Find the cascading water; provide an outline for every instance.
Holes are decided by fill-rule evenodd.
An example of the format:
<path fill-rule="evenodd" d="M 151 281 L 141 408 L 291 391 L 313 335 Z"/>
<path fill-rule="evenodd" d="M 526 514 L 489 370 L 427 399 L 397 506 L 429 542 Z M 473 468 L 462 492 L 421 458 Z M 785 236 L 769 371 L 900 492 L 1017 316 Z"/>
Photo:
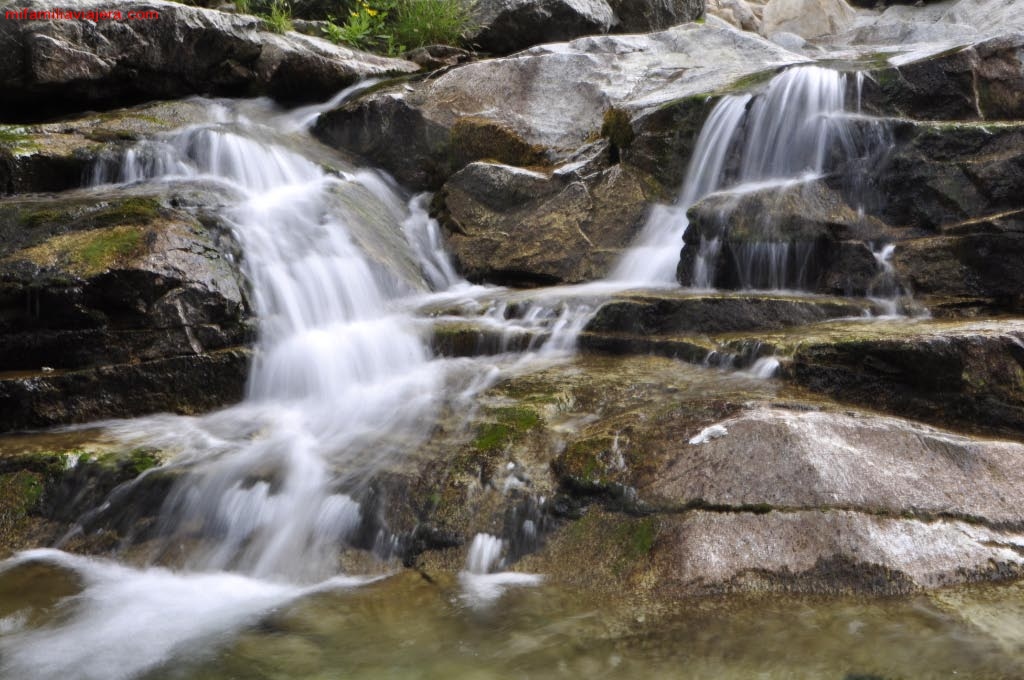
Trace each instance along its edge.
<path fill-rule="evenodd" d="M 303 156 L 255 138 L 259 127 L 250 125 L 244 135 L 229 121 L 194 127 L 162 140 L 147 142 L 96 166 L 94 183 L 210 181 L 239 199 L 222 214 L 240 244 L 259 322 L 259 336 L 245 401 L 236 407 L 200 418 L 160 416 L 110 426 L 124 440 L 173 449 L 188 448 L 177 464 L 183 471 L 162 510 L 158 534 L 166 538 L 155 558 L 184 552 L 183 571 L 119 567 L 51 551 L 35 555 L 83 574 L 85 589 L 64 625 L 9 636 L 2 642 L 3 671 L 12 677 L 129 678 L 163 661 L 178 645 L 195 644 L 211 632 L 243 624 L 265 609 L 314 589 L 354 583 L 339 580 L 339 551 L 364 524 L 360 505 L 343 491 L 391 460 L 391 452 L 411 449 L 428 433 L 442 394 L 444 367 L 431 354 L 413 319 L 396 301 L 413 286 L 372 261 L 357 245 L 333 201 L 338 191 L 353 182 L 380 194 L 372 175 L 334 176 Z M 97 617 L 123 606 L 147 614 L 164 610 L 162 590 L 174 594 L 176 615 L 189 621 L 189 626 L 145 624 L 129 635 L 126 617 L 111 618 L 102 628 L 106 646 L 130 637 L 129 652 L 85 664 L 85 658 L 105 653 L 84 631 L 97 627 Z M 430 224 L 404 225 L 429 281 L 443 288 L 457 278 L 439 251 Z"/>
<path fill-rule="evenodd" d="M 740 95 L 723 97 L 714 107 L 697 141 L 680 196 L 674 206 L 655 209 L 636 245 L 619 264 L 612 277 L 645 285 L 674 283 L 682 240 L 688 226 L 687 210 L 703 197 L 720 190 L 738 194 L 771 187 L 788 188 L 818 178 L 828 172 L 834 158 L 846 161 L 875 153 L 886 144 L 885 133 L 870 125 L 873 136 L 864 134 L 846 111 L 847 75 L 813 65 L 792 68 L 775 77 L 760 96 Z M 771 215 L 764 215 L 763 235 L 729 248 L 740 288 L 806 288 L 814 245 L 773 238 Z M 713 287 L 723 246 L 721 234 L 703 235 L 693 269 L 692 286 L 704 289 Z M 728 229 L 729 212 L 720 215 L 722 233 Z"/>

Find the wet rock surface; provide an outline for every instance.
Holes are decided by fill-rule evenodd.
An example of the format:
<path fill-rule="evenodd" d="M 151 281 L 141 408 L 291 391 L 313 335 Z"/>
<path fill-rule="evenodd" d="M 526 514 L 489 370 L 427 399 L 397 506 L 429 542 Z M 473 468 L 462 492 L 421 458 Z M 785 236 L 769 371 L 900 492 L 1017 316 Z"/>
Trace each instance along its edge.
<path fill-rule="evenodd" d="M 4 409 L 3 429 L 53 424 L 115 416 L 125 407 L 131 412 L 187 408 L 189 394 L 207 407 L 224 403 L 236 398 L 244 381 L 244 361 L 212 363 L 228 372 L 205 389 L 199 380 L 188 390 L 181 389 L 191 367 L 191 360 L 207 352 L 245 344 L 251 336 L 250 310 L 239 273 L 231 258 L 236 249 L 229 232 L 211 212 L 223 198 L 208 190 L 184 187 L 169 193 L 123 190 L 109 193 L 83 192 L 8 200 L 0 212 L 0 228 L 5 238 L 0 257 L 0 324 L 1 370 L 15 374 L 2 382 L 9 407 Z M 160 367 L 164 375 L 178 371 L 177 384 L 147 396 L 147 388 L 130 389 L 137 366 L 175 357 L 183 360 Z M 18 371 L 93 369 L 87 375 L 25 379 L 16 376 Z M 87 408 L 62 404 L 61 385 L 93 403 Z"/>

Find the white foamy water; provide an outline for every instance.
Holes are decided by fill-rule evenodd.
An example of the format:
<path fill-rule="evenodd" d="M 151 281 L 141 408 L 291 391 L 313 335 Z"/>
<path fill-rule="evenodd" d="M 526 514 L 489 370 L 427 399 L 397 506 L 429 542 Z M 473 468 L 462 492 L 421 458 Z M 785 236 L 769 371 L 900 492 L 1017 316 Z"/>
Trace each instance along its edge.
<path fill-rule="evenodd" d="M 135 569 L 110 561 L 73 555 L 55 550 L 36 550 L 23 553 L 0 566 L 0 573 L 31 562 L 48 562 L 77 575 L 84 584 L 81 593 L 60 603 L 61 623 L 33 630 L 16 630 L 0 639 L 0 669 L 4 678 L 32 680 L 121 680 L 134 677 L 184 652 L 192 659 L 220 643 L 226 633 L 257 622 L 262 615 L 297 598 L 314 592 L 362 585 L 367 579 L 337 577 L 307 586 L 261 580 L 230 572 L 181 573 L 158 567 Z"/>

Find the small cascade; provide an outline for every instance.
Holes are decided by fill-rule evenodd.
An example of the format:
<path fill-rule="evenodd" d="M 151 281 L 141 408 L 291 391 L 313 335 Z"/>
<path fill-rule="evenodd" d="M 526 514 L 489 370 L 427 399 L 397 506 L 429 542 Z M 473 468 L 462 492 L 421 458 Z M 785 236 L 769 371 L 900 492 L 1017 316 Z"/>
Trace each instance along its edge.
<path fill-rule="evenodd" d="M 743 95 L 723 98 L 716 106 L 705 123 L 696 143 L 688 168 L 682 191 L 675 205 L 669 207 L 659 206 L 654 209 L 636 243 L 627 253 L 610 276 L 612 280 L 626 281 L 639 285 L 675 285 L 676 271 L 683 235 L 688 225 L 686 211 L 700 199 L 721 187 L 730 150 L 740 131 L 751 96 Z"/>
<path fill-rule="evenodd" d="M 733 214 L 741 196 L 777 188 L 780 192 L 801 190 L 801 185 L 815 181 L 841 165 L 854 169 L 850 174 L 857 178 L 865 176 L 863 165 L 890 147 L 889 135 L 885 126 L 848 112 L 846 104 L 847 74 L 815 66 L 800 66 L 785 71 L 774 78 L 761 95 L 724 96 L 712 110 L 698 138 L 678 201 L 674 206 L 655 208 L 638 241 L 616 268 L 612 278 L 648 285 L 674 283 L 682 240 L 689 224 L 686 211 L 701 199 L 715 192 L 727 192 L 726 207 L 719 210 L 714 228 L 703 227 L 688 275 L 692 287 L 703 289 L 715 288 L 721 274 L 719 262 L 729 262 L 729 285 L 742 289 L 807 289 L 813 286 L 819 255 L 816 239 L 802 240 L 779 230 L 769 209 L 757 216 L 758 232 L 744 235 L 740 243 L 727 242 Z M 859 210 L 870 198 L 865 179 L 856 179 L 847 191 Z"/>
<path fill-rule="evenodd" d="M 480 533 L 476 535 L 471 543 L 467 557 L 466 568 L 459 576 L 463 591 L 462 601 L 474 608 L 485 607 L 503 594 L 509 587 L 535 585 L 539 584 L 542 579 L 539 575 L 514 572 L 499 572 L 495 570 L 503 566 L 503 555 L 506 549 L 505 541 L 492 535 Z"/>
<path fill-rule="evenodd" d="M 489 534 L 477 534 L 471 544 L 467 558 L 466 571 L 470 574 L 481 575 L 491 573 L 495 567 L 499 566 L 504 546 L 502 539 Z"/>

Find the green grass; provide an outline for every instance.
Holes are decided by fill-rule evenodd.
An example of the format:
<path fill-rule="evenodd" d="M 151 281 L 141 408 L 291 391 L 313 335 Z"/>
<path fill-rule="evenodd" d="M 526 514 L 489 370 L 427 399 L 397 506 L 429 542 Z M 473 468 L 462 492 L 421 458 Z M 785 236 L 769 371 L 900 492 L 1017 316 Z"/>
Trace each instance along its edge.
<path fill-rule="evenodd" d="M 269 30 L 276 33 L 282 34 L 293 29 L 291 10 L 289 4 L 284 0 L 274 0 L 270 6 L 269 11 L 263 18 Z"/>
<path fill-rule="evenodd" d="M 389 18 L 389 32 L 395 44 L 402 45 L 409 49 L 435 44 L 452 45 L 462 45 L 474 28 L 473 9 L 475 3 L 468 0 L 399 0 Z"/>

